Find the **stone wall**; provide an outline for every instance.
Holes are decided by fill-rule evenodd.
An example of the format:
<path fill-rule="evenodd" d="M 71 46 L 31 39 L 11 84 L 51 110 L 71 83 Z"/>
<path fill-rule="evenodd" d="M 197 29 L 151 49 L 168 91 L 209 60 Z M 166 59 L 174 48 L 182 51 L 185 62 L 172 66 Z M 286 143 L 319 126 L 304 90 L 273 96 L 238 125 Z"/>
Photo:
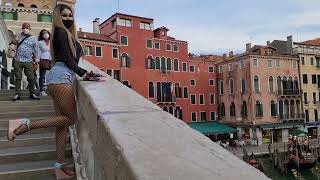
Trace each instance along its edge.
<path fill-rule="evenodd" d="M 236 157 L 200 133 L 192 129 L 185 123 L 170 114 L 163 111 L 157 106 L 130 89 L 113 79 L 107 77 L 107 82 L 91 82 L 77 81 L 75 84 L 78 107 L 79 120 L 76 126 L 76 131 L 71 129 L 72 142 L 76 165 L 78 172 L 78 179 L 101 180 L 202 180 L 222 179 L 229 180 L 241 179 L 252 180 L 260 179 L 258 180 L 268 179 L 265 175 Z M 79 65 L 87 69 L 98 69 L 83 60 Z"/>

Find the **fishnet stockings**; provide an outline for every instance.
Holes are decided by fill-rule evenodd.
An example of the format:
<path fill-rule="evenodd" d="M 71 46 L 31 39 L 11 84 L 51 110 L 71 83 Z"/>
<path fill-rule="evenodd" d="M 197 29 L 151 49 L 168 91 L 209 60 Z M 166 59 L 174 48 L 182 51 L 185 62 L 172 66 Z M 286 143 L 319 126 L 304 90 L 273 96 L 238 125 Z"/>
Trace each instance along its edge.
<path fill-rule="evenodd" d="M 49 93 L 53 98 L 56 116 L 55 117 L 51 117 L 45 120 L 31 121 L 29 126 L 31 130 L 41 128 L 45 128 L 56 127 L 56 143 L 57 159 L 59 163 L 65 163 L 65 152 L 67 137 L 67 131 L 69 126 L 74 124 L 77 120 L 77 114 L 76 103 L 72 87 L 72 85 L 64 84 L 50 84 L 48 87 Z M 18 135 L 22 134 L 28 131 L 27 126 L 23 125 L 16 129 L 14 133 Z"/>

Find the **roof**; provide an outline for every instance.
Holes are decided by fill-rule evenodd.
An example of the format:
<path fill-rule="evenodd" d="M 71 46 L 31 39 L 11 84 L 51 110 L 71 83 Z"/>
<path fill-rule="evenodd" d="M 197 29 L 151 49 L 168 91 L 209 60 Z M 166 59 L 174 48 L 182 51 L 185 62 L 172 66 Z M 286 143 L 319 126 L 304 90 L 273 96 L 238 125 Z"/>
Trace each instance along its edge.
<path fill-rule="evenodd" d="M 154 30 L 156 31 L 164 29 L 164 30 L 169 31 L 169 28 L 168 28 L 164 26 L 160 27 Z"/>
<path fill-rule="evenodd" d="M 119 13 L 116 13 L 114 14 L 107 19 L 103 22 L 100 24 L 100 26 L 103 25 L 103 24 L 116 16 L 123 16 L 137 18 L 149 21 L 154 21 L 154 19 L 150 18 L 143 17 L 131 15 Z"/>
<path fill-rule="evenodd" d="M 191 56 L 190 55 L 189 60 L 195 61 L 199 61 L 214 62 L 220 62 L 224 60 L 222 56 L 216 55 L 204 55 L 202 56 Z"/>
<path fill-rule="evenodd" d="M 316 46 L 320 46 L 320 38 L 316 38 L 316 39 L 309 40 L 302 42 L 301 43 L 301 44 L 310 45 Z"/>
<path fill-rule="evenodd" d="M 237 132 L 237 130 L 225 124 L 216 121 L 213 121 L 209 122 L 199 122 L 189 123 L 189 126 L 194 129 L 204 134 L 220 134 L 233 133 Z"/>
<path fill-rule="evenodd" d="M 93 33 L 85 32 L 78 31 L 78 37 L 81 38 L 91 40 L 101 41 L 106 42 L 117 43 L 117 41 L 113 39 L 106 35 L 102 34 Z"/>

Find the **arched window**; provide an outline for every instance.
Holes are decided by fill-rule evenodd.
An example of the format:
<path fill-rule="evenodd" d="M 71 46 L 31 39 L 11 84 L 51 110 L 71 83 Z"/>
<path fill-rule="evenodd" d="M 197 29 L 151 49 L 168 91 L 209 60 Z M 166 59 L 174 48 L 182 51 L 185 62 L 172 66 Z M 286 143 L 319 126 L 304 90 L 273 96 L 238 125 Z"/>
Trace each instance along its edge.
<path fill-rule="evenodd" d="M 284 117 L 284 104 L 282 100 L 280 100 L 279 103 L 279 111 L 280 119 L 283 119 Z"/>
<path fill-rule="evenodd" d="M 225 107 L 224 103 L 221 103 L 219 106 L 219 116 L 221 117 L 225 117 Z"/>
<path fill-rule="evenodd" d="M 167 70 L 172 70 L 172 62 L 170 58 L 167 58 Z"/>
<path fill-rule="evenodd" d="M 233 101 L 230 106 L 230 115 L 231 117 L 235 117 L 236 115 L 235 105 Z"/>
<path fill-rule="evenodd" d="M 175 117 L 182 120 L 183 118 L 182 117 L 182 113 L 183 113 L 181 108 L 178 106 L 177 106 L 175 110 Z"/>
<path fill-rule="evenodd" d="M 283 94 L 286 95 L 287 93 L 288 87 L 287 78 L 285 77 L 284 76 L 282 82 Z"/>
<path fill-rule="evenodd" d="M 277 79 L 277 87 L 278 93 L 280 93 L 282 89 L 282 80 L 280 76 L 278 76 Z"/>
<path fill-rule="evenodd" d="M 247 105 L 246 101 L 243 101 L 243 102 L 241 106 L 241 117 L 243 118 L 247 117 Z"/>
<path fill-rule="evenodd" d="M 22 3 L 20 3 L 19 2 L 18 7 L 24 7 L 26 6 Z"/>
<path fill-rule="evenodd" d="M 168 112 L 168 108 L 167 107 L 163 107 L 163 110 L 167 112 Z"/>
<path fill-rule="evenodd" d="M 263 117 L 263 107 L 261 102 L 260 101 L 256 101 L 255 110 L 256 108 L 256 117 Z"/>
<path fill-rule="evenodd" d="M 276 105 L 275 101 L 272 100 L 270 104 L 271 110 L 271 116 L 277 116 L 277 103 Z"/>
<path fill-rule="evenodd" d="M 234 80 L 232 79 L 230 79 L 229 82 L 230 94 L 234 94 Z"/>
<path fill-rule="evenodd" d="M 301 112 L 301 107 L 300 100 L 297 100 L 296 103 L 297 114 L 301 117 L 302 117 Z"/>
<path fill-rule="evenodd" d="M 291 100 L 290 103 L 290 118 L 293 119 L 295 118 L 295 104 L 294 100 Z"/>
<path fill-rule="evenodd" d="M 260 87 L 259 81 L 259 77 L 258 76 L 254 76 L 254 91 L 256 92 L 260 92 L 260 90 L 259 85 Z"/>
<path fill-rule="evenodd" d="M 299 90 L 299 86 L 298 79 L 299 78 L 295 77 L 294 82 L 294 90 Z M 320 82 L 320 81 L 319 80 L 319 82 Z"/>
<path fill-rule="evenodd" d="M 123 81 L 123 84 L 130 88 L 131 88 L 131 86 L 128 81 Z"/>
<path fill-rule="evenodd" d="M 171 105 L 169 108 L 169 113 L 173 115 L 174 115 L 174 109 Z"/>
<path fill-rule="evenodd" d="M 284 102 L 284 117 L 285 119 L 289 119 L 289 112 L 290 114 L 289 110 L 289 105 L 290 107 L 289 102 L 290 101 L 286 100 Z"/>
<path fill-rule="evenodd" d="M 33 4 L 29 7 L 33 8 L 37 8 L 37 6 Z"/>
<path fill-rule="evenodd" d="M 154 98 L 154 86 L 153 82 L 149 82 L 149 98 Z"/>
<path fill-rule="evenodd" d="M 219 88 L 219 93 L 220 95 L 224 95 L 224 84 L 223 80 L 220 80 L 219 85 L 220 83 Z"/>
<path fill-rule="evenodd" d="M 178 59 L 174 59 L 174 71 L 179 71 L 179 63 Z"/>
<path fill-rule="evenodd" d="M 166 60 L 163 56 L 161 59 L 161 72 L 166 72 Z"/>
<path fill-rule="evenodd" d="M 175 94 L 176 98 L 182 98 L 182 89 L 179 84 L 180 83 L 176 83 L 175 86 Z"/>
<path fill-rule="evenodd" d="M 288 88 L 291 92 L 294 88 L 294 84 L 293 79 L 292 77 L 289 77 L 288 84 Z"/>
<path fill-rule="evenodd" d="M 274 86 L 273 88 L 274 81 L 273 83 L 273 78 L 271 75 L 269 78 L 269 92 L 272 92 L 270 93 L 274 92 Z"/>
<path fill-rule="evenodd" d="M 159 69 L 160 71 L 160 58 L 158 57 L 156 57 L 155 62 L 155 69 Z"/>
<path fill-rule="evenodd" d="M 123 53 L 121 57 L 121 67 L 130 67 L 130 59 L 128 55 L 129 54 Z"/>
<path fill-rule="evenodd" d="M 240 81 L 240 85 L 241 93 L 245 93 L 246 89 L 246 82 L 244 78 L 241 78 Z"/>
<path fill-rule="evenodd" d="M 145 61 L 146 69 L 155 69 L 155 62 L 152 56 L 148 56 Z"/>
<path fill-rule="evenodd" d="M 161 83 L 159 82 L 157 82 L 157 102 L 162 102 L 162 92 Z"/>

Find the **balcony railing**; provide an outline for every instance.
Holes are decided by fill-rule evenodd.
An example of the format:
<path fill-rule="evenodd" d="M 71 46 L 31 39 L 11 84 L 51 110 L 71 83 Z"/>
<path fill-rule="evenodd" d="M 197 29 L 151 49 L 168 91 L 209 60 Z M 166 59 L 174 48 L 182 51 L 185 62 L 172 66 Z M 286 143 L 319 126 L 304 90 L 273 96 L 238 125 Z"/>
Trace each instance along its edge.
<path fill-rule="evenodd" d="M 303 92 L 302 90 L 296 89 L 286 89 L 282 90 L 277 90 L 277 94 L 281 96 L 300 96 Z"/>
<path fill-rule="evenodd" d="M 305 114 L 303 113 L 296 113 L 294 114 L 280 114 L 279 117 L 280 120 L 287 120 L 285 121 L 292 120 L 304 120 L 305 118 Z"/>
<path fill-rule="evenodd" d="M 161 67 L 160 70 L 161 74 L 168 74 L 169 71 L 164 67 L 165 68 Z"/>
<path fill-rule="evenodd" d="M 320 54 L 320 49 L 319 47 L 315 48 L 311 48 L 297 47 L 298 48 L 294 48 L 293 51 L 294 54 L 300 54 L 298 53 L 306 54 L 304 53 L 313 54 Z"/>
<path fill-rule="evenodd" d="M 172 96 L 158 96 L 157 99 L 157 103 L 175 103 L 176 102 L 176 98 Z"/>

